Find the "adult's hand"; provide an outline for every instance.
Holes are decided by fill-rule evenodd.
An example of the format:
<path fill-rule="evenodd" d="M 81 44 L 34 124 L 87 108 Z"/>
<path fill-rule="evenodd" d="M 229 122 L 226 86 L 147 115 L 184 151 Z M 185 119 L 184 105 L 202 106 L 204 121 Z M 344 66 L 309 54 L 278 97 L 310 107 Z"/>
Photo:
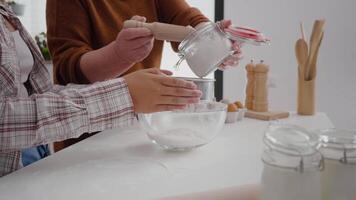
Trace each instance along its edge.
<path fill-rule="evenodd" d="M 233 55 L 229 56 L 219 67 L 219 69 L 223 70 L 227 68 L 229 66 L 236 66 L 238 65 L 240 60 L 243 58 L 241 48 L 240 48 L 241 46 L 242 45 L 235 41 L 231 41 L 233 42 L 232 49 L 234 51 Z M 219 22 L 218 23 L 218 24 L 222 30 L 226 29 L 227 28 L 232 24 L 231 20 L 223 20 Z"/>
<path fill-rule="evenodd" d="M 184 108 L 187 104 L 192 104 L 198 102 L 202 93 L 198 90 L 196 85 L 194 83 L 180 79 L 175 78 L 168 76 L 173 74 L 169 71 L 152 68 L 152 69 L 141 70 L 127 75 L 123 77 L 126 81 L 134 104 L 134 109 L 136 113 L 146 113 L 162 111 L 166 111 Z"/>
<path fill-rule="evenodd" d="M 83 55 L 80 61 L 80 67 L 82 71 L 91 83 L 92 82 L 101 81 L 114 78 L 119 76 L 132 67 L 136 63 L 141 61 L 148 56 L 151 51 L 153 47 L 153 35 L 149 29 L 145 28 L 128 28 L 126 29 L 122 29 L 118 34 L 115 40 L 107 45 L 99 49 L 91 51 Z M 134 16 L 132 19 L 144 22 L 146 19 L 143 17 L 138 16 Z M 99 70 L 98 67 L 102 67 Z"/>
<path fill-rule="evenodd" d="M 138 28 L 125 28 L 120 31 L 115 41 L 114 48 L 117 56 L 121 59 L 125 61 L 129 64 L 133 64 L 141 61 L 147 57 L 153 48 L 154 38 L 152 33 L 149 29 L 142 27 Z M 140 16 L 133 16 L 131 19 L 143 22 L 145 22 L 147 18 Z"/>

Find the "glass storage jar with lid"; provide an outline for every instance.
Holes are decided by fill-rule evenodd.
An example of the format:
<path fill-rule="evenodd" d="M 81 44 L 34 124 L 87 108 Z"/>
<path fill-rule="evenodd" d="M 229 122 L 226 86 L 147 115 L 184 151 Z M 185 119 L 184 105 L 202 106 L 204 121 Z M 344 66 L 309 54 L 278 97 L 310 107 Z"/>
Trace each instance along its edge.
<path fill-rule="evenodd" d="M 356 130 L 325 129 L 317 131 L 319 136 L 321 145 L 320 150 L 325 158 L 325 170 L 322 172 L 321 177 L 322 199 L 325 200 L 348 200 L 356 198 Z"/>
<path fill-rule="evenodd" d="M 217 24 L 213 23 L 207 23 L 207 24 L 199 28 L 195 31 L 189 34 L 180 44 L 178 48 L 179 52 L 178 54 L 181 58 L 177 65 L 179 65 L 181 61 L 185 59 L 187 63 L 193 72 L 200 78 L 204 77 L 214 70 L 227 58 L 235 52 L 232 49 L 232 43 L 230 39 L 226 37 L 225 33 L 221 30 Z"/>
<path fill-rule="evenodd" d="M 235 53 L 232 47 L 233 41 L 237 41 L 239 44 L 246 43 L 258 46 L 269 44 L 270 40 L 263 35 L 263 34 L 256 30 L 240 27 L 235 27 L 231 26 L 222 30 L 217 23 L 208 22 L 205 25 L 198 28 L 187 36 L 180 44 L 178 48 L 180 59 L 176 65 L 177 66 L 185 59 L 193 72 L 200 78 L 204 77 L 213 71 L 229 57 Z"/>
<path fill-rule="evenodd" d="M 262 188 L 261 200 L 265 200 L 320 200 L 320 172 L 323 168 L 323 157 L 317 149 L 318 145 L 318 139 L 317 135 L 312 133 L 301 127 L 293 125 L 275 123 L 269 126 L 266 131 L 263 140 L 265 147 L 262 157 L 262 161 L 264 162 L 264 167 L 261 180 Z"/>

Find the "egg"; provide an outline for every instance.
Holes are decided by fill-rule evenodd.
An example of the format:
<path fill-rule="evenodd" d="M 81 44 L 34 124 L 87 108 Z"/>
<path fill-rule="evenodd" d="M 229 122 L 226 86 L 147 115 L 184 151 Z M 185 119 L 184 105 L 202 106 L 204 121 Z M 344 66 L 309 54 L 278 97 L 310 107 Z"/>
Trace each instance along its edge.
<path fill-rule="evenodd" d="M 238 107 L 234 104 L 228 104 L 228 112 L 237 112 L 238 111 Z"/>
<path fill-rule="evenodd" d="M 239 101 L 236 101 L 234 104 L 236 105 L 238 109 L 243 108 L 244 108 L 243 104 Z"/>

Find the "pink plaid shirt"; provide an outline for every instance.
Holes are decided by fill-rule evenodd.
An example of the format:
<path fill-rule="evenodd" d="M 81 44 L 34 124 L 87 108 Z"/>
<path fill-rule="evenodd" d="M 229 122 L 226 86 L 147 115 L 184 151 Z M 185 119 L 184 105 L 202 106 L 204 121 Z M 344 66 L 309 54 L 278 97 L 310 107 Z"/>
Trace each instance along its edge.
<path fill-rule="evenodd" d="M 122 79 L 116 79 L 108 81 L 96 83 L 92 85 L 71 85 L 65 86 L 53 85 L 50 81 L 49 73 L 45 67 L 43 59 L 34 42 L 15 15 L 0 3 L 0 116 L 0 177 L 18 169 L 22 167 L 21 162 L 21 149 L 49 143 L 79 136 L 85 132 L 94 132 L 132 124 L 135 119 L 132 100 L 126 82 Z M 29 98 L 19 98 L 18 93 L 21 82 L 20 77 L 19 61 L 16 55 L 14 40 L 11 34 L 4 24 L 5 17 L 19 30 L 20 34 L 31 51 L 34 59 L 34 65 L 27 82 L 26 87 L 29 93 Z"/>

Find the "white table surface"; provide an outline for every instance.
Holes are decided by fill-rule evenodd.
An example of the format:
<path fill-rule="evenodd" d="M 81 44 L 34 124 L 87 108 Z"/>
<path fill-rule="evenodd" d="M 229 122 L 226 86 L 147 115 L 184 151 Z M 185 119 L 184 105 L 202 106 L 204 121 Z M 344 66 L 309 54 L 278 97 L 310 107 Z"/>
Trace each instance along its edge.
<path fill-rule="evenodd" d="M 226 124 L 216 139 L 209 144 L 189 152 L 170 152 L 164 151 L 149 141 L 145 134 L 138 126 L 122 129 L 117 129 L 105 131 L 38 162 L 0 179 L 0 199 L 27 199 L 46 200 L 83 199 L 87 200 L 110 199 L 152 199 L 160 197 L 222 188 L 260 182 L 259 181 L 263 166 L 260 157 L 263 148 L 262 135 L 269 122 L 248 119 L 232 124 Z M 316 116 L 304 117 L 293 114 L 282 122 L 297 124 L 309 129 L 333 128 L 333 124 L 325 114 L 319 112 Z"/>

